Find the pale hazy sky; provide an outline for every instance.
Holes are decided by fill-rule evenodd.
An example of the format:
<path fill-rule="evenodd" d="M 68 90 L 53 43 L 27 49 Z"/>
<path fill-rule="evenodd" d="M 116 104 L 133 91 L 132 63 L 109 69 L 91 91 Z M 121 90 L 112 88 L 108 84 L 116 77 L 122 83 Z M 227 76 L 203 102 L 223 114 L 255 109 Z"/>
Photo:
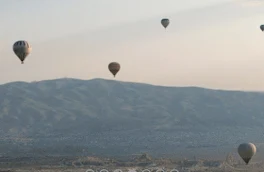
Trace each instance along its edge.
<path fill-rule="evenodd" d="M 100 78 L 113 79 L 107 67 L 109 62 L 118 61 L 121 65 L 121 69 L 115 80 L 150 83 L 158 85 L 181 86 L 198 86 L 210 88 L 247 90 L 264 90 L 264 34 L 260 30 L 259 26 L 264 23 L 264 0 L 152 0 L 62 0 L 32 0 L 1 0 L 0 5 L 0 56 L 1 60 L 0 67 L 0 83 L 15 81 L 29 81 L 69 77 L 84 79 Z M 32 52 L 27 58 L 22 66 L 12 50 L 12 46 L 15 40 L 26 39 L 32 46 Z M 170 18 L 171 23 L 166 31 L 159 22 L 164 16 Z"/>

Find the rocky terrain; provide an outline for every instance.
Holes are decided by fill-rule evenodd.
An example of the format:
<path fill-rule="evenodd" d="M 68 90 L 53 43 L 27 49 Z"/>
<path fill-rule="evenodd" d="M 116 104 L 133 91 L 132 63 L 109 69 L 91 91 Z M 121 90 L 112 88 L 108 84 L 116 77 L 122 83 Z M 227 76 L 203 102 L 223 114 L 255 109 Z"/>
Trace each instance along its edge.
<path fill-rule="evenodd" d="M 57 172 L 61 171 L 74 172 L 115 172 L 143 172 L 141 171 L 150 172 L 201 172 L 205 171 L 220 172 L 224 172 L 245 171 L 249 170 L 253 172 L 258 171 L 263 171 L 264 165 L 264 161 L 258 162 L 252 162 L 248 165 L 246 165 L 239 159 L 234 158 L 233 154 L 228 154 L 224 160 L 220 161 L 205 159 L 196 159 L 195 157 L 192 159 L 183 159 L 157 158 L 153 158 L 147 154 L 143 154 L 134 157 L 129 160 L 120 160 L 111 158 L 87 157 L 57 157 L 35 158 L 16 158 L 12 159 L 2 158 L 0 160 L 0 165 L 1 169 L 0 172 L 21 172 L 28 171 Z"/>

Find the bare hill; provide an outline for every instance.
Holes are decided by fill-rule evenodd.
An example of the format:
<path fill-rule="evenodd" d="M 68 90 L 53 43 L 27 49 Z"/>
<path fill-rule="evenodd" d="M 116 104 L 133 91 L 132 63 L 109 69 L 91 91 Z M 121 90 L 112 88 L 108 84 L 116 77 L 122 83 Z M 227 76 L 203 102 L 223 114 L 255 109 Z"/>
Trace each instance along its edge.
<path fill-rule="evenodd" d="M 264 94 L 255 92 L 225 91 L 191 87 L 164 87 L 145 84 L 124 82 L 100 79 L 87 80 L 69 79 L 57 79 L 30 83 L 22 82 L 16 82 L 0 85 L 0 132 L 2 136 L 0 150 L 5 153 L 16 152 L 14 153 L 24 152 L 38 154 L 83 154 L 87 153 L 114 154 L 130 153 L 144 151 L 164 153 L 172 153 L 171 149 L 214 148 L 218 146 L 226 146 L 232 148 L 238 143 L 247 140 L 262 142 L 264 118 Z"/>

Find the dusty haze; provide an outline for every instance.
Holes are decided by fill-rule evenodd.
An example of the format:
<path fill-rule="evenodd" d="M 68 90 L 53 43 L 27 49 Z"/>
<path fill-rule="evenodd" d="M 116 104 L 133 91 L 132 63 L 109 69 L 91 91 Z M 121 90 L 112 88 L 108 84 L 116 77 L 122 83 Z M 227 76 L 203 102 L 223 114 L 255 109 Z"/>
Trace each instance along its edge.
<path fill-rule="evenodd" d="M 108 0 L 77 0 L 66 0 L 63 4 L 51 1 L 26 1 L 20 2 L 11 0 L 7 2 L 0 2 L 0 18 L 3 23 L 0 27 L 2 31 L 0 35 L 1 39 L 0 46 L 1 59 L 0 68 L 0 82 L 2 83 L 19 80 L 24 81 L 30 81 L 64 77 L 74 77 L 83 79 L 100 78 L 113 78 L 106 67 L 110 61 L 118 61 L 121 65 L 121 70 L 117 75 L 117 80 L 152 83 L 152 84 L 178 86 L 188 86 L 192 85 L 210 88 L 249 90 L 264 90 L 263 74 L 264 70 L 264 34 L 260 30 L 259 26 L 264 23 L 263 1 L 215 0 L 194 2 L 190 1 L 183 2 L 176 0 L 167 0 L 145 1 L 137 0 L 131 1 L 119 0 L 108 2 Z M 13 42 L 20 39 L 26 39 L 32 46 L 32 52 L 22 66 L 12 50 Z M 170 18 L 171 22 L 166 31 L 159 22 L 164 16 Z"/>

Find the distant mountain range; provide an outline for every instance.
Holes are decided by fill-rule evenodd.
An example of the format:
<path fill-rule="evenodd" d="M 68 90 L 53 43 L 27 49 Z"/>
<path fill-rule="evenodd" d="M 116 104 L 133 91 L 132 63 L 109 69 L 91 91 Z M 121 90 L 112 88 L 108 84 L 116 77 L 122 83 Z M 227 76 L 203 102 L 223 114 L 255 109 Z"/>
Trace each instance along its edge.
<path fill-rule="evenodd" d="M 73 79 L 57 79 L 30 83 L 22 82 L 14 82 L 6 84 L 0 86 L 0 132 L 1 136 L 0 143 L 0 151 L 4 154 L 13 155 L 21 153 L 36 154 L 65 154 L 69 155 L 100 154 L 130 154 L 138 152 L 163 153 L 169 153 L 196 148 L 201 149 L 205 148 L 212 149 L 221 147 L 229 147 L 233 149 L 239 142 L 248 141 L 262 142 L 264 121 L 264 94 L 255 92 L 229 91 L 214 90 L 194 87 L 166 87 L 143 84 L 100 79 L 85 80 Z"/>

